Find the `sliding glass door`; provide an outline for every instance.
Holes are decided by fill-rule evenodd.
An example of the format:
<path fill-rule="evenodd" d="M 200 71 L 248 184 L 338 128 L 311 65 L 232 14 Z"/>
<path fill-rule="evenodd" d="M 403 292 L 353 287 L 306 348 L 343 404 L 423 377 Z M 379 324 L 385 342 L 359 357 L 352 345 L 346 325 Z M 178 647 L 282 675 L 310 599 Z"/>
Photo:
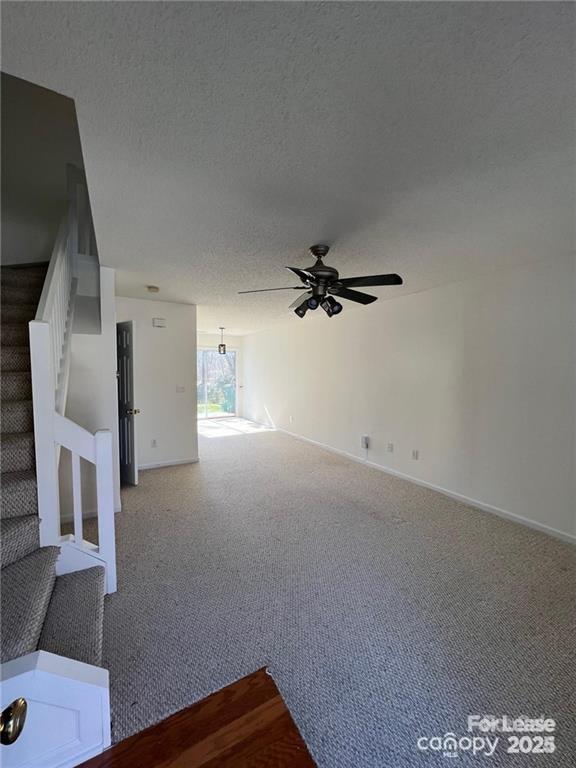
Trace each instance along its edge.
<path fill-rule="evenodd" d="M 197 349 L 197 389 L 198 419 L 228 416 L 236 415 L 236 351 L 229 351 L 222 356 L 216 349 Z"/>

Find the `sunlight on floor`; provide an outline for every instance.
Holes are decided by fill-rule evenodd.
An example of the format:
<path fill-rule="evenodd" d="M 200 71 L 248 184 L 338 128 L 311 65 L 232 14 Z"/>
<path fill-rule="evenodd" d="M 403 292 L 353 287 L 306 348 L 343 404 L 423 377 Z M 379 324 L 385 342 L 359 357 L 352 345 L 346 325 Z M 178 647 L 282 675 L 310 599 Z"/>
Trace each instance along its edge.
<path fill-rule="evenodd" d="M 241 434 L 252 434 L 261 432 L 274 431 L 273 428 L 241 418 L 235 417 L 230 418 L 210 419 L 211 420 L 203 419 L 198 421 L 198 432 L 200 436 L 211 438 L 216 437 L 237 436 Z"/>

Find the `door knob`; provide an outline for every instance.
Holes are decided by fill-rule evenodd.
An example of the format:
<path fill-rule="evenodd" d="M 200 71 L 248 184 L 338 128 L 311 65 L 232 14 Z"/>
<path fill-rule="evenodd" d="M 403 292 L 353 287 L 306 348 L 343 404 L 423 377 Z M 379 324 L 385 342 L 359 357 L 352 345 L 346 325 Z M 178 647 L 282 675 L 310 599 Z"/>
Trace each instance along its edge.
<path fill-rule="evenodd" d="M 140 409 L 127 409 L 126 412 L 127 415 L 136 415 L 140 413 Z"/>
<path fill-rule="evenodd" d="M 27 711 L 27 701 L 23 698 L 19 698 L 14 701 L 2 711 L 0 719 L 0 738 L 2 745 L 11 745 L 17 740 L 21 733 L 25 723 Z"/>

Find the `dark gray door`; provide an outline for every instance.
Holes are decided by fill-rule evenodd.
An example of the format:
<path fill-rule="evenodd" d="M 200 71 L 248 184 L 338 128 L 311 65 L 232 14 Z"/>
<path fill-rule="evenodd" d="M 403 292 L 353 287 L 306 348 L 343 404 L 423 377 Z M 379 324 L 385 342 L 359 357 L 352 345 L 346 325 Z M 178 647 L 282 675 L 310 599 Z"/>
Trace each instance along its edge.
<path fill-rule="evenodd" d="M 140 411 L 135 408 L 134 399 L 133 350 L 133 328 L 132 321 L 117 323 L 117 354 L 118 388 L 119 440 L 120 468 L 121 484 L 138 485 L 138 467 L 135 437 L 135 417 Z"/>

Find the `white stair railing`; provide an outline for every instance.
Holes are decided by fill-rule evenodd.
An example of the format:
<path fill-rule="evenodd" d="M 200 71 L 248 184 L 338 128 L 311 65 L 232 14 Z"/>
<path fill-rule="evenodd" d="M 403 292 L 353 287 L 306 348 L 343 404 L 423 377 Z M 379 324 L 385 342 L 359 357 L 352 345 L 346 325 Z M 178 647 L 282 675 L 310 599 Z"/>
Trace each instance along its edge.
<path fill-rule="evenodd" d="M 37 483 L 41 546 L 57 545 L 62 547 L 60 572 L 82 569 L 99 563 L 106 568 L 106 589 L 108 593 L 116 591 L 116 568 L 112 435 L 109 429 L 91 433 L 64 416 L 70 364 L 70 348 L 76 287 L 75 260 L 78 252 L 79 232 L 85 232 L 92 225 L 83 220 L 90 215 L 86 189 L 77 171 L 69 173 L 71 191 L 67 211 L 59 228 L 35 319 L 29 325 Z M 80 467 L 80 458 L 94 465 L 96 474 L 97 519 L 99 540 L 97 545 L 84 540 Z M 62 446 L 71 452 L 74 531 L 72 536 L 61 536 L 59 477 L 59 460 Z M 85 213 L 79 222 L 79 209 Z"/>

